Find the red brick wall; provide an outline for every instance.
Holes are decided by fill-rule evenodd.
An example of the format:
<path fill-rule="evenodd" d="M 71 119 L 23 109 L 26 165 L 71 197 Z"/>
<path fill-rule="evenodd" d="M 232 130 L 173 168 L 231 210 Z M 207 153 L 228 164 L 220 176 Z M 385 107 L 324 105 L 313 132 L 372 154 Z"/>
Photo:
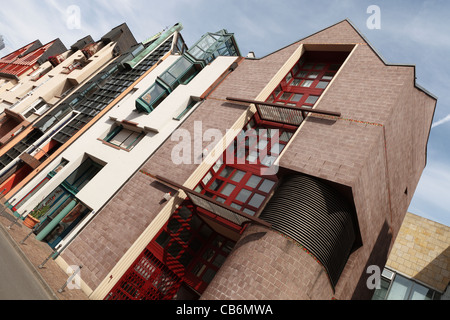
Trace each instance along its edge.
<path fill-rule="evenodd" d="M 318 299 L 331 300 L 333 296 L 329 280 L 324 269 L 307 253 L 292 241 L 277 233 L 266 228 L 257 226 L 251 226 L 246 230 L 230 255 L 202 296 L 201 300 L 301 300 Z"/>
<path fill-rule="evenodd" d="M 83 264 L 83 280 L 94 290 L 100 283 L 156 216 L 166 203 L 160 203 L 166 190 L 159 190 L 160 184 L 152 184 L 153 179 L 138 172 L 130 179 L 104 207 L 99 211 L 94 219 L 68 247 L 61 257 L 69 264 Z M 189 131 L 194 140 L 194 121 L 202 121 L 203 134 L 208 128 L 219 129 L 224 134 L 242 114 L 247 108 L 242 106 L 232 105 L 224 100 L 228 96 L 235 96 L 254 99 L 297 47 L 291 46 L 279 52 L 277 56 L 270 56 L 265 63 L 257 60 L 245 60 L 240 65 L 210 96 L 180 127 Z M 197 168 L 196 164 L 176 166 L 172 164 L 171 155 L 174 146 L 179 144 L 168 139 L 142 167 L 144 171 L 163 176 L 182 185 Z M 211 143 L 204 142 L 203 148 Z"/>

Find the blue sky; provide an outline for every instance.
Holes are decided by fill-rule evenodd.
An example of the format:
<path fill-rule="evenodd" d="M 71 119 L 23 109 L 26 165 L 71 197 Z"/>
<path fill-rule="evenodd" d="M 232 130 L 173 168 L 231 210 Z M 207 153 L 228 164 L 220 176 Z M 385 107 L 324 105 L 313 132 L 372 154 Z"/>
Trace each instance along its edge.
<path fill-rule="evenodd" d="M 243 55 L 253 50 L 258 58 L 263 56 L 342 20 L 348 18 L 389 63 L 416 64 L 417 82 L 439 98 L 428 148 L 428 163 L 408 211 L 440 223 L 450 226 L 450 95 L 450 66 L 448 58 L 450 51 L 450 25 L 447 20 L 450 13 L 450 2 L 446 0 L 419 1 L 415 0 L 316 0 L 175 0 L 26 0 L 10 1 L 0 0 L 0 34 L 4 37 L 6 48 L 0 51 L 0 57 L 38 38 L 43 44 L 59 37 L 67 47 L 89 33 L 96 40 L 117 25 L 126 22 L 139 42 L 180 21 L 184 27 L 182 34 L 189 47 L 205 32 L 225 29 L 234 33 Z M 366 21 L 373 15 L 366 10 L 372 5 L 380 7 L 381 29 L 369 29 Z M 80 11 L 67 11 L 74 4 Z M 77 16 L 81 18 L 74 23 L 72 18 Z"/>

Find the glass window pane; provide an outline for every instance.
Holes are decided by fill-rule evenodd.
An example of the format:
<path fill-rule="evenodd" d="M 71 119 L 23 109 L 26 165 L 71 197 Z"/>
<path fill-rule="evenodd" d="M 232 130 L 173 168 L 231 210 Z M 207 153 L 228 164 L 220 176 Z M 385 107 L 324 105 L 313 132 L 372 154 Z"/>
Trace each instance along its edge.
<path fill-rule="evenodd" d="M 309 96 L 305 102 L 306 103 L 311 104 L 315 104 L 319 98 L 319 96 Z"/>
<path fill-rule="evenodd" d="M 280 141 L 287 142 L 288 142 L 293 135 L 291 132 L 283 132 L 280 137 Z"/>
<path fill-rule="evenodd" d="M 202 278 L 202 282 L 203 281 L 207 283 L 211 282 L 214 277 L 216 272 L 214 270 L 210 269 L 208 269 L 205 273 Z"/>
<path fill-rule="evenodd" d="M 256 188 L 257 184 L 258 185 L 262 178 L 254 175 L 248 180 L 249 181 L 245 184 L 248 186 L 252 188 Z"/>
<path fill-rule="evenodd" d="M 271 153 L 273 154 L 277 154 L 279 155 L 282 151 L 284 148 L 286 146 L 278 143 L 275 143 L 271 149 Z"/>
<path fill-rule="evenodd" d="M 388 291 L 390 282 L 387 280 L 383 278 L 381 278 L 380 287 L 380 289 L 375 290 L 372 300 L 384 300 L 386 299 L 387 291 Z"/>
<path fill-rule="evenodd" d="M 302 79 L 295 79 L 291 82 L 290 86 L 299 86 L 302 81 Z"/>
<path fill-rule="evenodd" d="M 239 193 L 237 197 L 236 198 L 237 201 L 243 202 L 245 203 L 248 199 L 252 193 L 252 192 L 246 189 L 242 189 Z"/>
<path fill-rule="evenodd" d="M 262 162 L 261 160 L 261 164 L 268 167 L 271 167 L 273 163 L 274 163 L 277 158 L 278 157 L 272 156 L 267 156 Z"/>
<path fill-rule="evenodd" d="M 249 163 L 254 163 L 252 164 L 256 163 L 258 156 L 258 152 L 256 151 L 252 151 L 248 156 L 246 159 Z"/>
<path fill-rule="evenodd" d="M 283 100 L 289 100 L 289 99 L 292 94 L 288 92 L 287 92 L 283 93 L 283 94 L 280 99 Z"/>
<path fill-rule="evenodd" d="M 228 183 L 225 187 L 221 192 L 223 195 L 228 196 L 232 193 L 235 188 L 235 185 Z"/>
<path fill-rule="evenodd" d="M 229 177 L 231 173 L 232 173 L 234 169 L 233 169 L 229 167 L 225 167 L 220 174 L 220 176 L 225 178 Z"/>
<path fill-rule="evenodd" d="M 294 94 L 294 95 L 291 99 L 291 101 L 297 102 L 300 101 L 303 96 L 303 94 Z"/>
<path fill-rule="evenodd" d="M 319 73 L 317 72 L 313 72 L 309 74 L 308 77 L 310 79 L 316 79 L 318 77 Z"/>
<path fill-rule="evenodd" d="M 324 81 L 320 81 L 316 87 L 317 88 L 321 89 L 325 89 L 328 85 L 329 82 Z"/>
<path fill-rule="evenodd" d="M 393 283 L 387 299 L 388 300 L 405 300 L 408 298 L 412 283 L 411 281 L 397 274 Z"/>
<path fill-rule="evenodd" d="M 286 83 L 290 83 L 289 82 L 292 78 L 292 77 L 291 73 L 288 73 L 285 79 Z"/>
<path fill-rule="evenodd" d="M 249 203 L 249 205 L 250 205 L 256 208 L 259 208 L 262 204 L 265 199 L 265 197 L 259 194 L 254 194 Z"/>
<path fill-rule="evenodd" d="M 300 85 L 303 87 L 310 87 L 313 83 L 313 81 L 311 80 L 306 80 Z"/>
<path fill-rule="evenodd" d="M 211 190 L 216 191 L 222 186 L 223 182 L 223 181 L 219 179 L 215 179 L 212 183 L 209 188 Z"/>
<path fill-rule="evenodd" d="M 265 139 L 261 140 L 260 140 L 258 144 L 258 149 L 261 150 L 265 149 L 267 147 L 268 141 Z"/>
<path fill-rule="evenodd" d="M 204 185 L 205 184 L 206 185 L 211 179 L 212 178 L 212 174 L 209 172 L 208 173 L 204 178 L 202 181 Z"/>
<path fill-rule="evenodd" d="M 272 189 L 275 184 L 275 182 L 271 180 L 264 180 L 264 181 L 259 188 L 260 191 L 267 193 L 269 193 Z"/>
<path fill-rule="evenodd" d="M 246 173 L 243 171 L 237 170 L 233 175 L 231 180 L 236 182 L 240 182 L 243 177 L 244 177 Z"/>
<path fill-rule="evenodd" d="M 417 283 L 415 283 L 413 287 L 412 292 L 410 299 L 411 300 L 431 300 L 432 296 L 432 291 L 434 291 L 430 289 Z"/>

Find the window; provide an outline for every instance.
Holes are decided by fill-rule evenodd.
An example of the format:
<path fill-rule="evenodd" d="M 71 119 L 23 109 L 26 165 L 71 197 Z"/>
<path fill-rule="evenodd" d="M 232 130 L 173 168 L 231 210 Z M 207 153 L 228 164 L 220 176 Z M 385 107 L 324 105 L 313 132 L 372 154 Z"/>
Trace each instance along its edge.
<path fill-rule="evenodd" d="M 138 143 L 142 139 L 145 134 L 141 132 L 134 131 L 127 129 L 120 125 L 115 127 L 106 137 L 104 141 L 109 143 L 119 148 L 127 150 L 132 150 Z"/>
<path fill-rule="evenodd" d="M 163 261 L 168 261 L 167 265 L 177 273 L 179 272 L 184 274 L 184 281 L 191 287 L 200 292 L 204 291 L 222 265 L 233 248 L 236 243 L 216 233 L 197 215 L 192 207 L 184 205 L 175 211 L 165 226 L 155 238 L 151 245 L 153 253 Z"/>
<path fill-rule="evenodd" d="M 315 105 L 323 92 L 328 86 L 331 81 L 335 76 L 344 58 L 340 54 L 331 52 L 326 53 L 320 52 L 306 52 L 304 56 L 295 65 L 287 74 L 280 84 L 268 98 L 265 102 L 274 103 L 279 103 L 284 105 L 311 108 Z"/>
<path fill-rule="evenodd" d="M 38 99 L 27 111 L 24 116 L 25 118 L 29 118 L 31 115 L 35 114 L 40 116 L 48 110 L 49 110 L 50 106 L 42 99 Z"/>
<path fill-rule="evenodd" d="M 440 293 L 421 284 L 413 280 L 400 275 L 393 272 L 388 269 L 384 269 L 381 280 L 381 288 L 376 290 L 371 300 L 441 300 L 441 295 Z"/>

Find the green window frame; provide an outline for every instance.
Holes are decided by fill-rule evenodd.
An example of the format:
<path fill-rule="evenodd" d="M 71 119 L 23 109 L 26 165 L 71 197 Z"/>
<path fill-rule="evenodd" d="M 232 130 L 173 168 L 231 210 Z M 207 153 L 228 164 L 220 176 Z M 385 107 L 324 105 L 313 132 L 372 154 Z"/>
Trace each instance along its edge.
<path fill-rule="evenodd" d="M 113 145 L 121 149 L 128 150 L 132 150 L 144 136 L 145 134 L 142 132 L 135 131 L 124 128 L 122 125 L 119 125 L 114 128 L 103 140 L 108 143 Z"/>

